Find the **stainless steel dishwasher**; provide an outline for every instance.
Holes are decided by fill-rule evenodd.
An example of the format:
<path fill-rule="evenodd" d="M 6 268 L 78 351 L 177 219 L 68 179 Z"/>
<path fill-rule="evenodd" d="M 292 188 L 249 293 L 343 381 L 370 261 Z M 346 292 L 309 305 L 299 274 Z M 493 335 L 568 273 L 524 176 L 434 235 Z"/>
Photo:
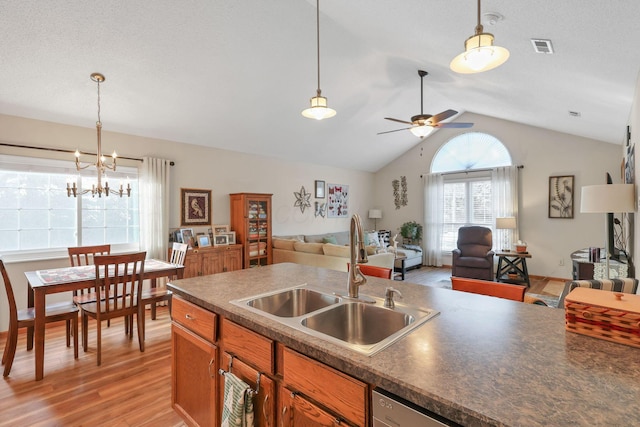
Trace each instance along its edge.
<path fill-rule="evenodd" d="M 405 401 L 400 398 L 380 389 L 377 389 L 372 391 L 373 421 L 373 427 L 428 427 L 457 426 L 459 425 L 436 415 Z"/>

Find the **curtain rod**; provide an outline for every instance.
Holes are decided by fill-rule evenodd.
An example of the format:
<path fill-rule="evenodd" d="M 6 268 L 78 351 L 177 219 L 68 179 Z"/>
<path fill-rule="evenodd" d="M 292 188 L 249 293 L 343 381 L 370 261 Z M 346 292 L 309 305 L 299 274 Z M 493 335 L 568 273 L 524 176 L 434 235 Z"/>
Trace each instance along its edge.
<path fill-rule="evenodd" d="M 441 173 L 441 175 L 446 175 L 463 173 L 476 172 L 492 171 L 497 168 L 487 168 L 483 169 L 464 170 L 445 172 Z M 517 169 L 523 169 L 525 165 L 516 165 Z M 424 174 L 420 174 L 420 178 L 424 178 Z"/>
<path fill-rule="evenodd" d="M 61 149 L 45 147 L 40 147 L 8 143 L 0 142 L 0 146 L 4 146 L 18 148 L 30 149 L 48 151 L 75 154 L 75 150 Z M 135 161 L 143 162 L 143 159 L 123 156 L 118 155 L 118 159 L 123 159 Z M 90 155 L 96 155 L 96 153 L 83 152 L 83 154 Z M 169 165 L 174 166 L 175 164 L 172 160 Z"/>

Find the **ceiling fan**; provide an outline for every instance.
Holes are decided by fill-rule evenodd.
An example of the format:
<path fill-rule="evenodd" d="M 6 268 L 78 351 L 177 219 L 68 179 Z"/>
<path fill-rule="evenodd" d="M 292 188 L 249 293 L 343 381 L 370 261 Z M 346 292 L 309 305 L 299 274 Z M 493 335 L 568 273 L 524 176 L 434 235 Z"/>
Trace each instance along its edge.
<path fill-rule="evenodd" d="M 393 118 L 385 117 L 385 119 L 409 125 L 412 127 L 405 128 L 382 132 L 379 132 L 378 135 L 405 130 L 410 130 L 413 134 L 422 138 L 430 133 L 435 128 L 468 128 L 473 126 L 473 123 L 462 123 L 458 122 L 444 123 L 441 122 L 457 114 L 457 111 L 449 109 L 435 115 L 423 114 L 423 77 L 429 74 L 428 72 L 421 70 L 417 70 L 421 80 L 421 114 L 411 117 L 411 122 Z"/>

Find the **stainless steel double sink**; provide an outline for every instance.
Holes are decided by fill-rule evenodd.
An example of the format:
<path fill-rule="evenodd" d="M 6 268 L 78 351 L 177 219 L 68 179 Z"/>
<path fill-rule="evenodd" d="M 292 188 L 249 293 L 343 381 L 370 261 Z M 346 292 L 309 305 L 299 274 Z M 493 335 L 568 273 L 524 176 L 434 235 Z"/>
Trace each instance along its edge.
<path fill-rule="evenodd" d="M 394 309 L 383 307 L 384 299 L 363 296 L 359 299 L 352 299 L 309 286 L 305 284 L 294 287 L 231 301 L 231 303 L 272 319 L 318 338 L 322 338 L 369 356 L 383 349 L 435 316 L 440 313 L 433 310 L 403 304 L 396 302 Z"/>

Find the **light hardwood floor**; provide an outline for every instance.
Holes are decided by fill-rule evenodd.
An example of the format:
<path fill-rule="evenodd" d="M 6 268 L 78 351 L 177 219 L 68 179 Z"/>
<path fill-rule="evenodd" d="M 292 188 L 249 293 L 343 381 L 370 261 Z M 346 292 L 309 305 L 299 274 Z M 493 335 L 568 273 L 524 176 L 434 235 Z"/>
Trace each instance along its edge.
<path fill-rule="evenodd" d="M 171 362 L 170 319 L 166 307 L 159 307 L 157 319 L 152 321 L 147 310 L 145 353 L 140 353 L 137 338 L 130 340 L 124 335 L 124 326 L 121 319 L 113 320 L 110 328 L 103 324 L 102 366 L 96 366 L 95 338 L 95 322 L 90 321 L 89 332 L 89 350 L 85 354 L 81 348 L 79 360 L 74 360 L 72 347 L 66 348 L 63 324 L 46 329 L 45 368 L 45 378 L 37 383 L 34 379 L 34 356 L 32 351 L 26 351 L 26 334 L 21 330 L 15 359 L 10 375 L 0 381 L 0 426 L 182 426 L 182 419 L 171 409 Z M 0 337 L 3 352 L 6 335 Z"/>
<path fill-rule="evenodd" d="M 171 408 L 171 366 L 170 320 L 166 307 L 159 307 L 157 320 L 151 321 L 147 310 L 145 353 L 140 353 L 136 338 L 130 340 L 125 336 L 122 319 L 115 319 L 109 328 L 103 327 L 103 357 L 102 366 L 96 366 L 95 340 L 95 323 L 90 322 L 89 337 L 89 351 L 85 354 L 81 348 L 79 360 L 73 359 L 73 349 L 65 346 L 64 326 L 54 326 L 46 329 L 45 378 L 38 382 L 34 380 L 34 357 L 32 351 L 26 352 L 26 335 L 22 329 L 18 342 L 18 348 L 10 376 L 0 381 L 0 426 L 170 426 L 183 426 L 182 420 Z M 434 284 L 451 276 L 450 268 L 424 267 L 407 272 L 406 281 L 425 285 Z M 530 291 L 535 292 L 543 288 L 547 281 L 533 279 Z M 4 350 L 6 334 L 0 334 L 0 351 Z"/>

